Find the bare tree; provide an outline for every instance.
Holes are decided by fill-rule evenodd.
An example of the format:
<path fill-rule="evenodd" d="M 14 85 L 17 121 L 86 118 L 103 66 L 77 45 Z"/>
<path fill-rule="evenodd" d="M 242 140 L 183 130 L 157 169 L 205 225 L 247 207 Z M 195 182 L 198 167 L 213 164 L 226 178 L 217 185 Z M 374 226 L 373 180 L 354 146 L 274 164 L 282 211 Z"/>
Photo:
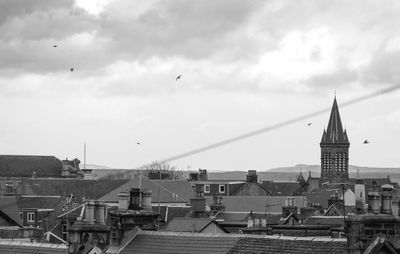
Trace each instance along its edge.
<path fill-rule="evenodd" d="M 175 167 L 164 161 L 155 161 L 142 167 L 144 171 L 144 175 L 151 179 L 174 180 L 181 179 L 183 174 L 182 170 L 179 170 Z"/>

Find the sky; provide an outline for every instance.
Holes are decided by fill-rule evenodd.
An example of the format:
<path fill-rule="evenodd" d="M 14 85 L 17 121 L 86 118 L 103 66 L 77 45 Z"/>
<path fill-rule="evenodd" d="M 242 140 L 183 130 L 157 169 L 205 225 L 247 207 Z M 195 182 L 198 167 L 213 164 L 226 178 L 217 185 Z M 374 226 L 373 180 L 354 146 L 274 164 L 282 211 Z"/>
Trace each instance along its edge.
<path fill-rule="evenodd" d="M 152 161 L 164 159 L 322 109 L 331 107 L 335 92 L 342 120 L 350 141 L 350 165 L 375 167 L 400 167 L 400 90 L 349 106 L 341 108 L 341 103 L 389 86 L 400 84 L 400 2 L 396 0 L 380 1 L 357 0 L 353 1 L 297 0 L 262 1 L 222 0 L 217 1 L 157 0 L 0 0 L 0 134 L 0 154 L 53 155 L 61 159 L 78 157 L 83 163 L 83 143 L 87 143 L 87 163 L 117 168 L 137 168 Z M 320 164 L 319 142 L 330 117 L 327 113 L 227 145 L 170 162 L 182 170 L 204 168 L 213 171 L 246 170 L 262 170 L 299 164 Z M 371 142 L 367 145 L 362 144 L 366 138 Z"/>

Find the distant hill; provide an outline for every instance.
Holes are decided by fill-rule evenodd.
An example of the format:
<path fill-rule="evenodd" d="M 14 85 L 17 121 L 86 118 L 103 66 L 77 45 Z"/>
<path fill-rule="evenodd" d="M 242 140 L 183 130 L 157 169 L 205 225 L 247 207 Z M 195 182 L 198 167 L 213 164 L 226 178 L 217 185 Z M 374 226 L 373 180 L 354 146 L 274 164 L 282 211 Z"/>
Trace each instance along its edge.
<path fill-rule="evenodd" d="M 299 164 L 291 167 L 287 167 L 273 168 L 266 171 L 271 172 L 295 172 L 299 173 L 300 171 L 309 173 L 307 172 L 311 171 L 313 173 L 320 173 L 320 165 L 313 165 Z M 349 170 L 350 174 L 353 173 L 357 173 L 357 169 L 361 173 L 375 173 L 379 172 L 394 173 L 400 173 L 400 168 L 389 168 L 369 167 L 365 167 L 359 166 L 349 165 Z"/>
<path fill-rule="evenodd" d="M 266 171 L 258 171 L 257 173 L 259 182 L 268 180 L 275 181 L 296 181 L 300 171 L 306 179 L 311 171 L 312 177 L 320 177 L 320 165 L 313 165 L 299 164 L 291 167 L 285 167 L 273 168 Z M 355 178 L 357 175 L 357 169 L 361 178 L 384 178 L 389 175 L 393 182 L 400 182 L 400 168 L 389 168 L 365 167 L 350 165 L 349 168 L 351 178 Z M 105 177 L 114 177 L 120 179 L 129 179 L 141 173 L 139 170 L 121 169 L 116 169 L 100 166 L 92 165 L 95 167 L 90 167 L 87 164 L 87 168 L 93 168 L 93 172 L 98 178 Z M 215 172 L 208 171 L 209 180 L 246 180 L 247 171 L 237 171 Z M 187 179 L 189 172 L 183 171 L 182 179 Z"/>
<path fill-rule="evenodd" d="M 93 170 L 98 169 L 113 169 L 110 167 L 99 165 L 91 164 L 87 164 L 85 165 L 86 169 L 95 169 Z M 82 163 L 78 166 L 80 166 L 80 168 L 83 168 L 84 166 Z"/>
<path fill-rule="evenodd" d="M 285 167 L 275 168 L 265 171 L 258 171 L 257 173 L 259 182 L 260 180 L 267 181 L 265 180 L 278 181 L 296 181 L 300 171 L 306 179 L 311 171 L 312 177 L 320 177 L 320 165 L 311 165 L 299 164 L 291 167 Z M 357 170 L 358 170 L 360 178 L 384 178 L 390 176 L 391 180 L 396 182 L 400 182 L 400 168 L 389 168 L 367 167 L 363 167 L 351 165 L 349 167 L 350 178 L 355 178 L 357 175 Z M 243 171 L 231 171 L 227 172 L 208 172 L 209 179 L 222 180 L 245 180 L 246 178 L 247 172 Z"/>

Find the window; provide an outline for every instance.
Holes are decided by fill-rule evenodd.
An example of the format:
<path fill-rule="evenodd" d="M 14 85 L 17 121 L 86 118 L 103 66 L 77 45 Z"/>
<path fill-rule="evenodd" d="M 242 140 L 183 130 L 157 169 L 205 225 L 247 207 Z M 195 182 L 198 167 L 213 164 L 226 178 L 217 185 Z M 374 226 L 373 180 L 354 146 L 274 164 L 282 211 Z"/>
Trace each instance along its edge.
<path fill-rule="evenodd" d="M 19 212 L 20 219 L 23 223 L 23 212 Z"/>
<path fill-rule="evenodd" d="M 225 193 L 225 185 L 219 185 L 219 193 Z"/>
<path fill-rule="evenodd" d="M 204 193 L 210 193 L 210 185 L 204 185 Z"/>
<path fill-rule="evenodd" d="M 28 212 L 27 215 L 27 221 L 30 222 L 34 222 L 35 220 L 35 214 L 31 212 Z"/>

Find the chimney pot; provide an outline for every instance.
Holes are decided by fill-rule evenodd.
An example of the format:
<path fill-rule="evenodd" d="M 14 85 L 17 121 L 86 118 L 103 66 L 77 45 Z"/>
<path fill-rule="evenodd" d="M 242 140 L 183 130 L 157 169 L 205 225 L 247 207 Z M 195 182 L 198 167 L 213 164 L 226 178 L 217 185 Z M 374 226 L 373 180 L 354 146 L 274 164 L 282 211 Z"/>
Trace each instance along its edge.
<path fill-rule="evenodd" d="M 393 186 L 388 184 L 386 184 L 382 186 L 381 199 L 381 213 L 384 214 L 392 214 L 391 204 L 392 202 L 392 194 Z"/>

